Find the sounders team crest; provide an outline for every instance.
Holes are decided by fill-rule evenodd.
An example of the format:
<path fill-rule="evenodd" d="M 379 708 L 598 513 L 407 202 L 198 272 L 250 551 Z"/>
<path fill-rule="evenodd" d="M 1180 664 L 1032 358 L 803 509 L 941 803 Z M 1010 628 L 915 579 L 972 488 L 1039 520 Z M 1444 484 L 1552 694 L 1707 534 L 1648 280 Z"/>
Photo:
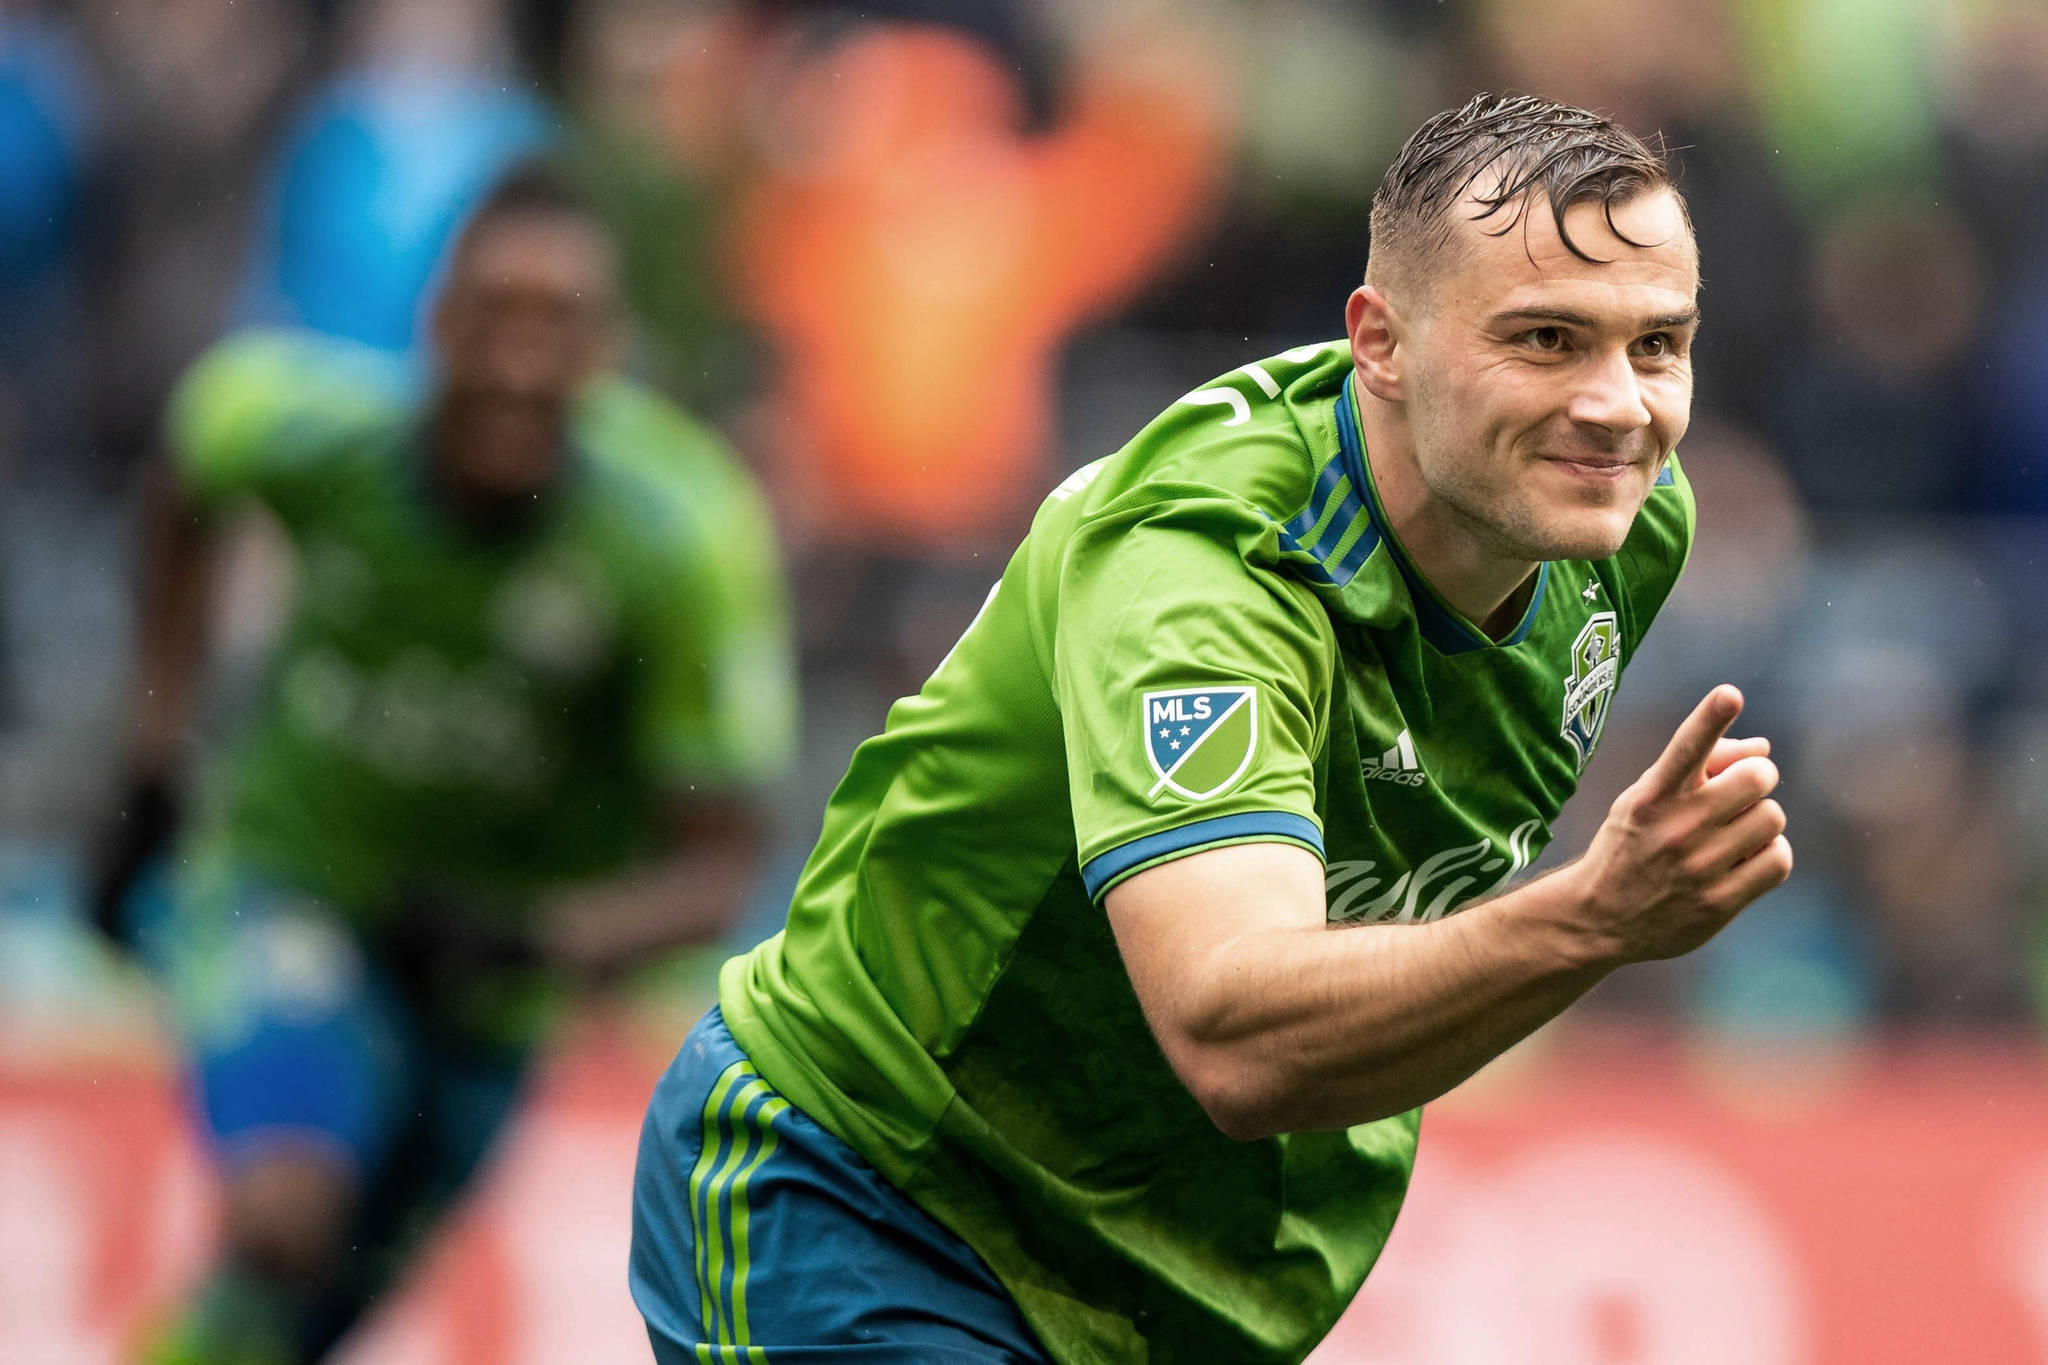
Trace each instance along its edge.
<path fill-rule="evenodd" d="M 1620 669 L 1620 633 L 1614 612 L 1600 612 L 1591 617 L 1574 642 L 1571 655 L 1572 668 L 1564 679 L 1565 692 L 1562 717 L 1562 734 L 1574 747 L 1579 768 L 1584 767 L 1600 737 L 1609 710 Z"/>
<path fill-rule="evenodd" d="M 1227 686 L 1145 693 L 1140 700 L 1147 756 L 1157 780 L 1148 797 L 1167 789 L 1189 800 L 1201 800 L 1222 793 L 1237 781 L 1249 767 L 1256 742 L 1256 691 L 1252 686 Z"/>

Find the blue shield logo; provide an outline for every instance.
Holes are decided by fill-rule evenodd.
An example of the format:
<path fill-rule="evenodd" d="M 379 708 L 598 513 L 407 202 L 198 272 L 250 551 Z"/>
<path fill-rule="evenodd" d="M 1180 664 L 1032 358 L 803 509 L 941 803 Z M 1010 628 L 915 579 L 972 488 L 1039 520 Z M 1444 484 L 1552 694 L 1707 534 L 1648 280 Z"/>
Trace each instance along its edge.
<path fill-rule="evenodd" d="M 1250 686 L 1224 686 L 1144 693 L 1140 702 L 1147 756 L 1157 781 L 1148 796 L 1170 791 L 1189 800 L 1202 800 L 1228 790 L 1249 768 L 1257 737 L 1256 689 Z"/>

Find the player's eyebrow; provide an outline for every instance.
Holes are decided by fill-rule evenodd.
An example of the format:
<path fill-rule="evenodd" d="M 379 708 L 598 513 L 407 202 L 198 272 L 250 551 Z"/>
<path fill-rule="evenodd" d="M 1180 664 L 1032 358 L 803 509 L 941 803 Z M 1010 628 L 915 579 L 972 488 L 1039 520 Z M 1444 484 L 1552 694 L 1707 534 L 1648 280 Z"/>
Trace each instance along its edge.
<path fill-rule="evenodd" d="M 1495 314 L 1491 320 L 1496 325 L 1512 325 L 1518 323 L 1553 324 L 1591 330 L 1595 328 L 1595 323 L 1584 315 L 1562 309 L 1546 309 L 1530 308 L 1512 310 Z"/>
<path fill-rule="evenodd" d="M 1681 329 L 1694 325 L 1698 322 L 1700 315 L 1697 305 L 1679 311 L 1656 315 L 1643 321 L 1644 330 Z"/>
<path fill-rule="evenodd" d="M 1492 316 L 1491 323 L 1498 327 L 1526 324 L 1568 326 L 1590 331 L 1599 329 L 1594 319 L 1567 309 L 1547 308 L 1512 309 Z M 1697 324 L 1699 317 L 1697 305 L 1682 310 L 1655 315 L 1640 322 L 1640 330 L 1681 329 Z"/>

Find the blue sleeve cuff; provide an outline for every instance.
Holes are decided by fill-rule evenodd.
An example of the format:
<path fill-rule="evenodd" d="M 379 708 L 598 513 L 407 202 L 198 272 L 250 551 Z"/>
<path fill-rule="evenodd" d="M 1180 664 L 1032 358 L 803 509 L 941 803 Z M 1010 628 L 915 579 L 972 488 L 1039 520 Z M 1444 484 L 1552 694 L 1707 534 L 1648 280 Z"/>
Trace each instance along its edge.
<path fill-rule="evenodd" d="M 1168 855 L 1190 851 L 1209 844 L 1268 835 L 1307 844 L 1321 857 L 1324 851 L 1320 829 L 1312 820 L 1291 812 L 1263 811 L 1213 817 L 1136 839 L 1096 856 L 1081 868 L 1081 876 L 1091 899 L 1098 899 L 1108 886 L 1127 872 Z"/>

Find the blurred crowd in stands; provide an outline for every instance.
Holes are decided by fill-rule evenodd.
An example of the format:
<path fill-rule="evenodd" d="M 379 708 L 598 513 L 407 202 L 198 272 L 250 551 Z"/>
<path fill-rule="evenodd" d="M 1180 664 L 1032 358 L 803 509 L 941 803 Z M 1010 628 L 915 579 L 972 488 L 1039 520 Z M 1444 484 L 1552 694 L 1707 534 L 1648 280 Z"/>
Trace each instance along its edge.
<path fill-rule="evenodd" d="M 130 639 L 134 507 L 170 383 L 209 340 L 248 322 L 292 323 L 405 350 L 448 236 L 497 173 L 542 149 L 574 161 L 618 228 L 638 322 L 632 368 L 724 428 L 770 487 L 801 608 L 807 705 L 804 772 L 788 794 L 783 885 L 763 887 L 755 932 L 766 932 L 846 756 L 965 626 L 1043 493 L 1207 377 L 1282 348 L 1335 335 L 1365 259 L 1367 201 L 1387 160 L 1419 119 L 1479 88 L 1518 88 L 1603 109 L 1672 145 L 1703 246 L 1705 326 L 1687 467 L 1701 502 L 1700 534 L 1687 577 L 1624 686 L 1600 753 L 1554 847 L 1572 850 L 1708 684 L 1736 680 L 1784 766 L 1799 872 L 1699 956 L 1614 978 L 1586 1007 L 1738 1037 L 1843 1038 L 1898 1024 L 2036 1029 L 2048 1018 L 2048 231 L 2048 5 L 2026 0 L 936 0 L 17 0 L 0 10 L 0 865 L 0 1009 L 75 1010 L 93 971 L 75 910 L 116 782 Z M 260 630 L 266 563 L 255 558 L 223 596 L 229 642 Z"/>

